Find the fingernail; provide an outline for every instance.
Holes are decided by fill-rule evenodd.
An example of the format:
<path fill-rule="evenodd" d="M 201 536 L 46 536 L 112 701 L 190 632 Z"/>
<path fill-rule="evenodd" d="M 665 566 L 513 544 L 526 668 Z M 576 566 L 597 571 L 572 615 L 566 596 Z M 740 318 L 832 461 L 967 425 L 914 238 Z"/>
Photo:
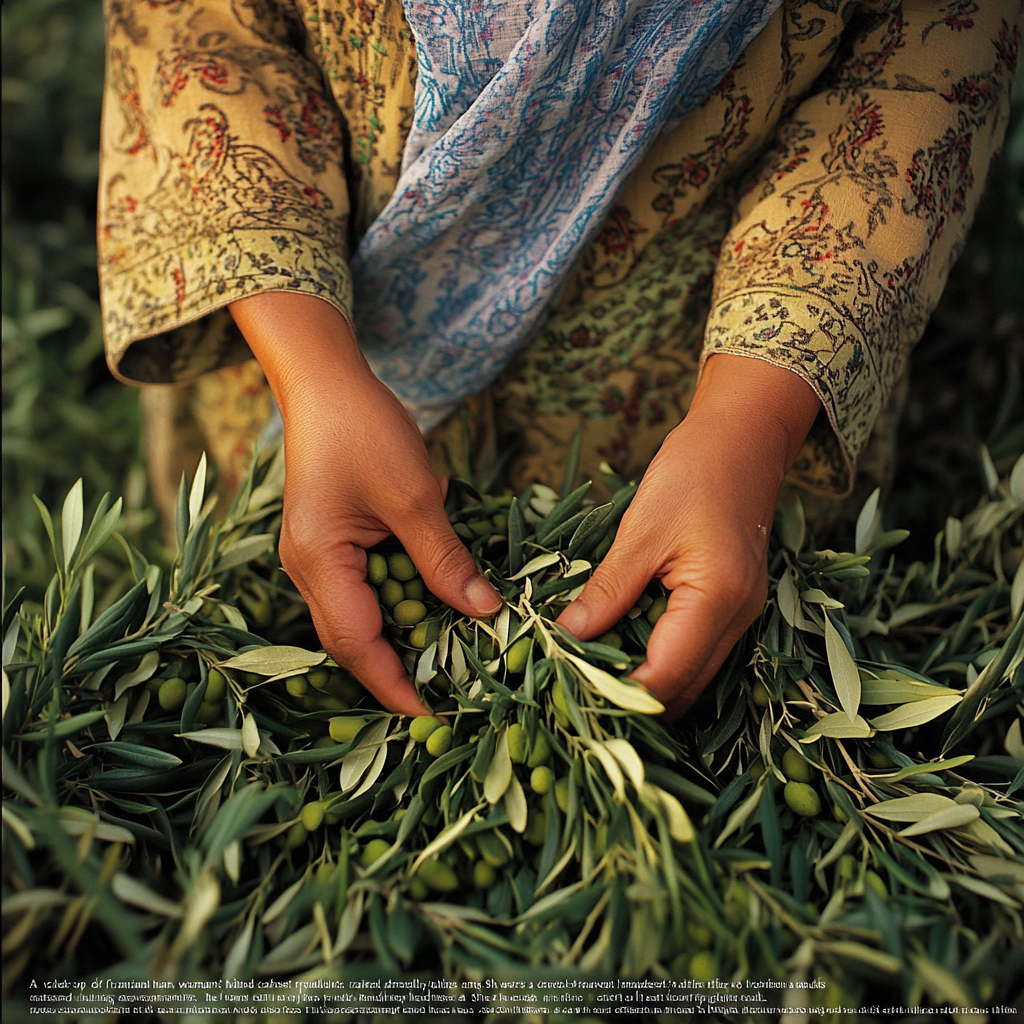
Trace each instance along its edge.
<path fill-rule="evenodd" d="M 501 598 L 497 591 L 481 576 L 477 576 L 469 582 L 466 591 L 469 602 L 479 614 L 484 615 L 493 614 L 498 611 L 501 605 Z"/>
<path fill-rule="evenodd" d="M 572 603 L 562 612 L 557 621 L 562 627 L 575 636 L 579 636 L 585 631 L 588 620 L 588 614 L 585 606 L 578 603 Z"/>

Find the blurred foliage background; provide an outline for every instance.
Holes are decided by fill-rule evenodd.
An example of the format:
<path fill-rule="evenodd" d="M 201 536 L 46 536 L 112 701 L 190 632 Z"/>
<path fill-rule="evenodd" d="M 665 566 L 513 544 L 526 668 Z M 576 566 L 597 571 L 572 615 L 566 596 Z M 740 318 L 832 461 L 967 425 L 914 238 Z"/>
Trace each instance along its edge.
<path fill-rule="evenodd" d="M 137 393 L 113 380 L 103 359 L 95 264 L 94 236 L 103 45 L 100 0 L 9 0 L 3 6 L 3 544 L 9 575 L 37 598 L 49 575 L 43 531 L 32 501 L 33 493 L 53 508 L 79 476 L 84 477 L 87 505 L 107 491 L 125 496 L 127 534 L 159 543 L 140 458 Z M 1021 377 L 1024 353 L 1024 92 L 1018 79 L 1014 116 L 1002 157 L 994 171 L 971 236 L 913 362 L 911 391 L 903 420 L 896 485 L 886 503 L 888 520 L 912 531 L 900 557 L 930 557 L 933 537 L 948 515 L 962 515 L 980 495 L 979 444 L 987 443 L 999 471 L 1005 474 L 1024 447 Z"/>

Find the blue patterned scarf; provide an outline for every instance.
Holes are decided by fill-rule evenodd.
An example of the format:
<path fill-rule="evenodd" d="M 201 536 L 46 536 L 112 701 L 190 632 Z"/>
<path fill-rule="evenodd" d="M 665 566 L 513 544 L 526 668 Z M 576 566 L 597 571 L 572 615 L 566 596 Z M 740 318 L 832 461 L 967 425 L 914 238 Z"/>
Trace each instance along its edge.
<path fill-rule="evenodd" d="M 652 143 L 703 101 L 777 8 L 782 0 L 404 0 L 406 17 L 416 37 L 418 67 L 415 116 L 395 194 L 362 240 L 352 264 L 357 337 L 375 372 L 397 394 L 425 431 L 437 425 L 461 400 L 486 388 L 535 332 L 581 252 L 598 231 L 615 198 Z"/>

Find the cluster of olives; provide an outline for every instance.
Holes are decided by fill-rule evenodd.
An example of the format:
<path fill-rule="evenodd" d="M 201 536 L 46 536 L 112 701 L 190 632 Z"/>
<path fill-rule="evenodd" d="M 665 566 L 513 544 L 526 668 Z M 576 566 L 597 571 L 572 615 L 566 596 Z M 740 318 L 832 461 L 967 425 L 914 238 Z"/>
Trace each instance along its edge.
<path fill-rule="evenodd" d="M 147 688 L 164 712 L 179 713 L 200 684 L 195 681 L 187 682 L 180 674 L 164 677 L 157 677 L 148 681 Z M 219 669 L 211 668 L 208 673 L 206 688 L 196 716 L 196 721 L 201 724 L 210 725 L 221 719 L 225 713 L 227 692 L 227 678 Z"/>
<path fill-rule="evenodd" d="M 367 559 L 367 579 L 374 591 L 380 605 L 388 612 L 395 627 L 404 632 L 404 638 L 413 647 L 424 649 L 437 638 L 439 630 L 436 622 L 425 621 L 427 612 L 425 583 L 407 553 L 399 551 L 386 556 L 378 552 L 370 552 Z"/>
<path fill-rule="evenodd" d="M 283 688 L 294 704 L 307 711 L 347 711 L 365 696 L 365 689 L 342 669 L 320 666 L 309 670 L 305 673 L 293 675 L 283 680 Z M 256 681 L 260 681 L 261 677 L 256 677 Z"/>

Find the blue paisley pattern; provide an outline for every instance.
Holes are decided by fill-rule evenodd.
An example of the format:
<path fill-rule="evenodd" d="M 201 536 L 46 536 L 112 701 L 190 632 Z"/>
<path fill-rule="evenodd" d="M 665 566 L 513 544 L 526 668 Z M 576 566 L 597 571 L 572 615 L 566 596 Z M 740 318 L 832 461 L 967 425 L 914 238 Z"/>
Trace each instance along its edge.
<path fill-rule="evenodd" d="M 509 0 L 503 4 L 460 0 L 405 0 L 405 13 L 416 39 L 418 70 L 414 121 L 395 194 L 361 241 L 352 264 L 357 336 L 376 373 L 395 391 L 426 432 L 437 424 L 462 400 L 489 385 L 535 332 L 581 252 L 593 240 L 619 191 L 651 145 L 707 97 L 780 4 L 781 0 Z"/>

